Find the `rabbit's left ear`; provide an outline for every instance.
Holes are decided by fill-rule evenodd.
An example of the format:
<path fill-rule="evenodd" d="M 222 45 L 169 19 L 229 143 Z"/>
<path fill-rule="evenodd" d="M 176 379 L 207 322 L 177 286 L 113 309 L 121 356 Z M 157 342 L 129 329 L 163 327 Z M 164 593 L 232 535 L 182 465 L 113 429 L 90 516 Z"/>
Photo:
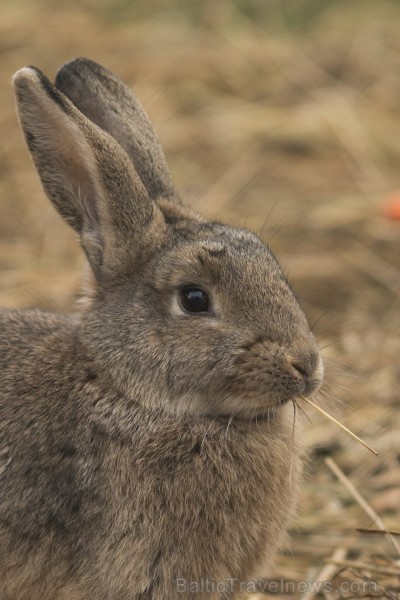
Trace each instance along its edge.
<path fill-rule="evenodd" d="M 171 179 L 162 147 L 153 127 L 139 100 L 123 82 L 109 71 L 95 62 L 85 58 L 77 58 L 67 63 L 60 68 L 56 76 L 55 84 L 58 89 L 69 98 L 80 111 L 92 121 L 115 138 L 128 154 L 149 195 L 153 200 L 164 199 L 180 202 Z"/>
<path fill-rule="evenodd" d="M 153 243 L 165 226 L 161 213 L 149 195 L 126 153 L 113 138 L 90 121 L 61 93 L 50 82 L 37 68 L 26 67 L 16 73 L 13 80 L 16 94 L 19 117 L 27 144 L 47 195 L 58 211 L 80 236 L 81 242 L 98 281 L 114 277 L 133 268 L 137 259 L 148 245 Z"/>

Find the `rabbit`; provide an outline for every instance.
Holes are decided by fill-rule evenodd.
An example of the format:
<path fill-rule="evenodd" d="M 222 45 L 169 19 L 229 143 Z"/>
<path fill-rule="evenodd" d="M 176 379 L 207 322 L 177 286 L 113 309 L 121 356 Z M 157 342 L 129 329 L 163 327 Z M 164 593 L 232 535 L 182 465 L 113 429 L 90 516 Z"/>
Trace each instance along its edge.
<path fill-rule="evenodd" d="M 171 180 L 161 145 L 143 108 L 129 88 L 105 68 L 83 57 L 62 65 L 53 84 L 35 67 L 22 68 L 13 76 L 20 124 L 43 187 L 54 207 L 78 235 L 90 269 L 85 300 L 71 316 L 33 310 L 0 310 L 0 600 L 210 600 L 239 598 L 244 585 L 267 573 L 277 551 L 281 547 L 294 511 L 304 459 L 301 424 L 295 417 L 295 398 L 315 392 L 322 382 L 323 366 L 318 345 L 281 267 L 269 248 L 253 232 L 204 219 L 182 203 Z"/>

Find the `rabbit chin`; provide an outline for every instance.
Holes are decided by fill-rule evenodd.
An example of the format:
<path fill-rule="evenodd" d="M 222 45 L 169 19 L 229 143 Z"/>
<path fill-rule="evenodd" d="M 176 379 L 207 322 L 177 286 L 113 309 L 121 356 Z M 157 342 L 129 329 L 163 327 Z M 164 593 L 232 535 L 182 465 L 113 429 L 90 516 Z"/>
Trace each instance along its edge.
<path fill-rule="evenodd" d="M 216 394 L 215 396 L 206 398 L 200 394 L 192 393 L 182 396 L 172 404 L 176 408 L 171 410 L 175 413 L 188 416 L 200 416 L 214 419 L 223 418 L 250 420 L 256 420 L 262 418 L 272 418 L 286 406 L 295 400 L 295 396 L 285 397 L 276 395 L 268 398 L 268 394 L 244 393 L 237 392 L 230 394 Z M 171 408 L 172 403 L 171 401 L 168 403 Z"/>
<path fill-rule="evenodd" d="M 210 406 L 207 414 L 215 418 L 219 416 L 224 417 L 228 417 L 237 419 L 249 419 L 272 418 L 285 406 L 295 399 L 292 397 L 277 399 L 268 398 L 267 395 L 243 394 L 239 394 L 232 396 L 224 402 L 223 396 L 216 407 Z"/>

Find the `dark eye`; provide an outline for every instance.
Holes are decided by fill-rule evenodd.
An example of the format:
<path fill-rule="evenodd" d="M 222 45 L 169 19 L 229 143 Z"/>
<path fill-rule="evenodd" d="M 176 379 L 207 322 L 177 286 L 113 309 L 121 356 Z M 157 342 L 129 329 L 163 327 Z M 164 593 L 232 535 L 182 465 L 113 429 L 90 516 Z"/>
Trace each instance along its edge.
<path fill-rule="evenodd" d="M 204 312 L 208 312 L 210 305 L 209 297 L 205 291 L 197 287 L 193 286 L 186 286 L 180 290 L 179 297 L 182 308 L 188 312 L 197 313 Z"/>

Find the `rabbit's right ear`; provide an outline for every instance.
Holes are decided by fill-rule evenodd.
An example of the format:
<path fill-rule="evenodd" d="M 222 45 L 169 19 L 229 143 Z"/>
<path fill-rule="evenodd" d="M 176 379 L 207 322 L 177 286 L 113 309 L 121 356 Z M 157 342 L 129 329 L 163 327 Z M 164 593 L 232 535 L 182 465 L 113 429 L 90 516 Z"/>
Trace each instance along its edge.
<path fill-rule="evenodd" d="M 109 71 L 95 62 L 85 58 L 77 58 L 67 63 L 60 68 L 56 76 L 55 84 L 58 89 L 69 98 L 80 111 L 92 121 L 115 138 L 128 154 L 135 168 L 152 199 L 165 199 L 180 202 L 174 188 L 163 151 L 161 145 L 152 125 L 140 102 L 126 85 Z"/>
<path fill-rule="evenodd" d="M 47 195 L 60 213 L 77 232 L 98 281 L 117 276 L 123 271 L 133 270 L 136 258 L 164 231 L 165 223 L 161 213 L 149 195 L 126 153 L 112 137 L 90 121 L 61 93 L 50 82 L 39 70 L 33 67 L 26 67 L 17 72 L 13 78 L 20 121 L 29 149 Z"/>

